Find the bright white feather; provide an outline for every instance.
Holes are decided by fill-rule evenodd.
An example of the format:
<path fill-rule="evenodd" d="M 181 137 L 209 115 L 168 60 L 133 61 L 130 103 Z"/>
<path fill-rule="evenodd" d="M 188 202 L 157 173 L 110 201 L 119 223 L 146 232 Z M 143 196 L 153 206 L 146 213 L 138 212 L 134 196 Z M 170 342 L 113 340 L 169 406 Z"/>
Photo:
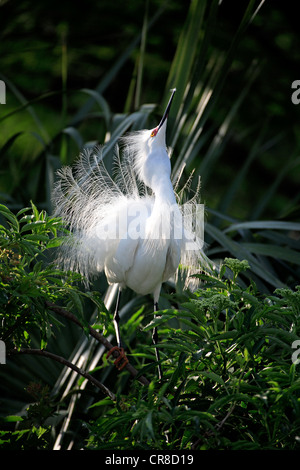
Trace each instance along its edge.
<path fill-rule="evenodd" d="M 70 236 L 65 237 L 60 250 L 59 261 L 64 269 L 78 271 L 89 280 L 104 270 L 109 283 L 117 283 L 122 287 L 126 286 L 141 294 L 153 293 L 158 299 L 161 284 L 177 274 L 179 262 L 187 269 L 186 283 L 191 287 L 196 282 L 195 278 L 190 278 L 189 274 L 197 273 L 208 261 L 203 252 L 203 237 L 195 225 L 196 211 L 199 207 L 199 187 L 193 198 L 184 204 L 178 204 L 182 193 L 175 193 L 170 178 L 171 167 L 165 144 L 166 119 L 164 125 L 155 137 L 151 137 L 151 130 L 138 131 L 121 138 L 114 155 L 114 169 L 112 177 L 107 171 L 102 158 L 102 148 L 86 149 L 80 156 L 74 167 L 64 167 L 58 173 L 53 195 L 55 215 L 61 217 L 71 232 Z"/>

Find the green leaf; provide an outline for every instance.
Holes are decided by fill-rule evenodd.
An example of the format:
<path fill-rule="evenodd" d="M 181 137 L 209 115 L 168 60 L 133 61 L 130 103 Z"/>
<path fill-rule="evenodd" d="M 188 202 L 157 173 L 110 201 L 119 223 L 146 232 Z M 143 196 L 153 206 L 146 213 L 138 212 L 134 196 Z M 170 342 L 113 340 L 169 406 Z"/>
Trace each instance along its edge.
<path fill-rule="evenodd" d="M 262 279 L 266 281 L 271 285 L 275 287 L 285 287 L 284 283 L 279 279 L 264 266 L 244 247 L 241 244 L 234 241 L 229 237 L 222 231 L 208 223 L 206 223 L 206 232 L 210 234 L 216 241 L 230 253 L 241 261 L 245 260 L 249 261 L 250 269 Z"/>
<path fill-rule="evenodd" d="M 80 314 L 82 317 L 84 313 L 83 308 L 83 303 L 81 298 L 79 294 L 73 290 L 71 290 L 73 289 L 69 290 L 69 296 L 71 300 L 71 301 L 78 313 L 80 313 Z"/>
<path fill-rule="evenodd" d="M 39 229 L 46 226 L 46 222 L 42 220 L 37 220 L 32 222 L 31 222 L 27 224 L 23 225 L 20 231 L 20 233 L 22 233 L 29 230 L 33 232 L 37 230 L 35 229 Z"/>
<path fill-rule="evenodd" d="M 206 9 L 206 1 L 200 0 L 196 0 L 191 2 L 186 21 L 182 29 L 181 35 L 179 39 L 175 57 L 174 57 L 167 82 L 167 90 L 171 88 L 177 87 L 177 91 L 174 97 L 171 110 L 172 115 L 178 116 L 178 111 L 183 100 L 183 96 L 190 78 L 191 70 L 195 60 L 195 55 L 198 49 L 198 43 L 200 35 L 204 13 Z"/>
<path fill-rule="evenodd" d="M 199 376 L 203 376 L 208 378 L 215 382 L 216 382 L 221 385 L 225 387 L 226 390 L 226 386 L 224 381 L 221 376 L 211 371 L 199 371 Z"/>
<path fill-rule="evenodd" d="M 281 247 L 277 245 L 257 243 L 241 243 L 241 245 L 252 253 L 268 256 L 272 257 L 278 259 L 276 258 L 282 259 L 289 262 L 294 263 L 300 265 L 300 253 L 296 251 L 286 247 Z"/>
<path fill-rule="evenodd" d="M 15 215 L 19 218 L 23 213 L 30 211 L 28 210 L 32 210 L 31 209 L 30 207 L 26 207 L 18 211 L 19 212 Z M 32 216 L 28 216 L 26 217 L 30 217 Z M 20 221 L 21 223 L 22 218 Z"/>
<path fill-rule="evenodd" d="M 48 237 L 47 237 L 49 241 L 48 241 L 47 245 L 47 249 L 59 247 L 62 243 L 63 241 L 62 237 L 58 238 L 52 238 L 50 241 Z"/>
<path fill-rule="evenodd" d="M 155 439 L 154 431 L 153 427 L 152 418 L 153 412 L 152 410 L 148 412 L 145 419 L 145 424 L 148 431 L 152 439 Z"/>
<path fill-rule="evenodd" d="M 17 217 L 4 205 L 0 204 L 0 212 L 9 222 L 12 227 L 18 232 L 19 230 L 19 223 Z"/>
<path fill-rule="evenodd" d="M 19 422 L 23 421 L 23 418 L 20 416 L 12 415 L 8 415 L 10 416 L 0 417 L 0 421 L 8 423 L 12 423 Z"/>
<path fill-rule="evenodd" d="M 16 133 L 7 140 L 5 144 L 1 147 L 0 152 L 0 158 L 4 158 L 6 154 L 17 138 L 23 134 L 25 132 L 21 131 Z"/>
<path fill-rule="evenodd" d="M 84 145 L 83 139 L 80 133 L 75 127 L 70 126 L 65 128 L 64 128 L 62 132 L 65 134 L 71 136 L 74 141 L 77 145 L 77 146 L 80 151 L 83 147 L 83 143 Z"/>
<path fill-rule="evenodd" d="M 45 242 L 47 242 L 49 239 L 50 238 L 46 235 L 42 234 L 25 234 L 23 238 L 30 241 Z"/>
<path fill-rule="evenodd" d="M 96 90 L 84 88 L 78 90 L 83 93 L 87 94 L 92 97 L 102 110 L 104 114 L 105 120 L 107 125 L 109 124 L 111 116 L 111 112 L 109 106 L 107 102 L 100 93 Z"/>
<path fill-rule="evenodd" d="M 224 230 L 224 233 L 228 233 L 228 232 L 237 230 L 260 229 L 283 230 L 290 231 L 288 230 L 295 231 L 300 231 L 300 223 L 295 222 L 277 221 L 273 221 L 265 220 L 263 221 L 250 221 L 237 223 L 233 224 Z"/>

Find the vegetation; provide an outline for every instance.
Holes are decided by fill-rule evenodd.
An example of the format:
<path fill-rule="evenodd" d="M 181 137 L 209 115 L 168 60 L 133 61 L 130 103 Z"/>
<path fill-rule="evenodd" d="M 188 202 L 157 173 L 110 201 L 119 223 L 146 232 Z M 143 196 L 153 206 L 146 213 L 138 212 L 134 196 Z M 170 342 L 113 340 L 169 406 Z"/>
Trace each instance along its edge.
<path fill-rule="evenodd" d="M 86 449 L 296 449 L 299 445 L 300 419 L 300 378 L 297 372 L 297 357 L 292 362 L 292 348 L 300 333 L 300 285 L 295 291 L 285 288 L 277 289 L 273 295 L 261 295 L 253 281 L 246 287 L 241 287 L 237 279 L 249 269 L 249 262 L 226 258 L 220 272 L 216 275 L 198 274 L 204 284 L 194 293 L 170 293 L 173 308 L 162 310 L 159 317 L 145 324 L 142 311 L 138 310 L 123 326 L 125 338 L 137 337 L 129 346 L 129 357 L 139 371 L 132 383 L 127 385 L 126 392 L 114 394 L 91 375 L 78 370 L 77 389 L 82 375 L 100 390 L 101 396 L 88 406 L 81 420 L 80 444 L 82 445 L 82 427 L 88 430 Z M 9 359 L 26 354 L 44 356 L 72 368 L 72 364 L 48 350 L 52 338 L 62 340 L 67 324 L 62 323 L 60 317 L 65 310 L 57 307 L 59 301 L 74 313 L 87 329 L 83 304 L 84 296 L 95 303 L 99 318 L 111 319 L 95 293 L 82 293 L 76 286 L 76 276 L 59 272 L 51 267 L 42 268 L 41 254 L 57 242 L 57 238 L 50 238 L 49 234 L 57 232 L 58 221 L 38 212 L 34 205 L 32 215 L 24 211 L 17 217 L 4 206 L 0 209 L 9 222 L 9 229 L 2 228 L 1 277 L 2 337 L 10 348 L 7 352 Z M 58 394 L 51 394 L 48 386 L 30 381 L 26 389 L 34 401 L 21 416 L 9 416 L 2 419 L 1 443 L 4 449 L 49 448 L 52 442 L 51 430 L 57 421 L 60 408 L 64 406 Z M 155 376 L 155 364 L 147 333 L 156 324 L 164 338 L 160 345 L 162 352 L 163 381 L 159 384 Z M 103 374 L 109 367 L 104 356 L 98 366 Z M 139 384 L 138 379 L 143 374 L 152 378 L 150 383 Z M 74 322 L 73 315 L 63 315 L 63 319 Z M 11 430 L 11 423 L 18 423 L 16 430 Z M 120 375 L 128 375 L 127 370 Z M 39 340 L 38 349 L 34 348 Z"/>
<path fill-rule="evenodd" d="M 173 328 L 165 328 L 163 342 L 165 375 L 162 385 L 153 380 L 150 384 L 147 392 L 141 391 L 119 399 L 118 406 L 106 399 L 92 405 L 106 411 L 93 421 L 87 448 L 98 449 L 217 449 L 299 449 L 299 428 L 300 424 L 299 405 L 300 380 L 295 364 L 291 363 L 291 342 L 299 337 L 299 309 L 300 289 L 295 292 L 285 289 L 276 289 L 276 296 L 260 297 L 253 283 L 244 290 L 236 283 L 235 276 L 247 266 L 247 262 L 238 262 L 234 259 L 226 259 L 219 277 L 202 276 L 206 283 L 195 295 L 180 301 L 180 310 L 165 310 L 155 323 L 161 328 L 169 324 L 170 319 L 177 319 Z M 233 278 L 224 280 L 222 275 L 227 267 L 233 270 Z"/>
<path fill-rule="evenodd" d="M 242 2 L 229 11 L 227 2 L 196 0 L 190 2 L 149 0 L 145 2 L 130 2 L 118 17 L 109 2 L 87 2 L 79 15 L 66 0 L 55 10 L 53 2 L 28 6 L 27 2 L 0 2 L 3 25 L 0 44 L 2 67 L 0 77 L 6 84 L 6 104 L 0 107 L 1 200 L 0 211 L 0 338 L 6 345 L 6 364 L 0 364 L 0 449 L 9 449 L 245 449 L 299 449 L 300 383 L 297 349 L 300 338 L 299 237 L 299 167 L 298 110 L 289 97 L 298 59 L 297 28 L 290 11 L 259 1 Z M 127 291 L 121 301 L 121 334 L 125 341 L 131 368 L 118 371 L 104 354 L 114 341 L 111 309 L 115 303 L 114 290 L 101 275 L 88 290 L 79 274 L 57 270 L 52 259 L 65 231 L 62 221 L 51 216 L 51 192 L 57 167 L 72 163 L 83 147 L 106 143 L 104 157 L 110 170 L 112 153 L 119 136 L 131 129 L 154 127 L 167 100 L 169 88 L 176 86 L 177 90 L 169 119 L 168 142 L 172 149 L 172 166 L 175 179 L 182 169 L 182 185 L 194 170 L 191 192 L 200 174 L 207 213 L 205 228 L 208 256 L 221 268 L 213 273 L 194 273 L 202 280 L 197 292 L 184 292 L 180 282 L 165 284 L 160 304 L 160 317 L 153 321 L 151 297 L 142 299 Z M 151 341 L 151 328 L 158 325 L 164 377 L 161 384 L 157 380 L 155 356 Z"/>

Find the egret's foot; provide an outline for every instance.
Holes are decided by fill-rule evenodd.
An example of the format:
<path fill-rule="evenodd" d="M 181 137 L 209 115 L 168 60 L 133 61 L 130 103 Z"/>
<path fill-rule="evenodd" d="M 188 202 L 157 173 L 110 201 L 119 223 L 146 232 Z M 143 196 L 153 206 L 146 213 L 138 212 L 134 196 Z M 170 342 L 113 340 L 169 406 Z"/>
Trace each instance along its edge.
<path fill-rule="evenodd" d="M 124 349 L 124 348 L 116 346 L 112 348 L 111 348 L 106 357 L 108 358 L 114 351 L 118 351 L 119 352 L 119 356 L 115 359 L 114 363 L 118 370 L 121 371 L 129 362 L 129 361 L 125 354 Z"/>

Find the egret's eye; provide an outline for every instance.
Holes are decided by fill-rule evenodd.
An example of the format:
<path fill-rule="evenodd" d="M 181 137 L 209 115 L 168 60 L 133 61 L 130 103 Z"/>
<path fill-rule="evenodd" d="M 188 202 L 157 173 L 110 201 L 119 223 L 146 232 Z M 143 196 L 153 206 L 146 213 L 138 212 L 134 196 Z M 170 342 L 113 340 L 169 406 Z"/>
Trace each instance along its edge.
<path fill-rule="evenodd" d="M 159 128 L 155 128 L 151 133 L 151 137 L 153 137 L 157 135 L 158 129 Z"/>

